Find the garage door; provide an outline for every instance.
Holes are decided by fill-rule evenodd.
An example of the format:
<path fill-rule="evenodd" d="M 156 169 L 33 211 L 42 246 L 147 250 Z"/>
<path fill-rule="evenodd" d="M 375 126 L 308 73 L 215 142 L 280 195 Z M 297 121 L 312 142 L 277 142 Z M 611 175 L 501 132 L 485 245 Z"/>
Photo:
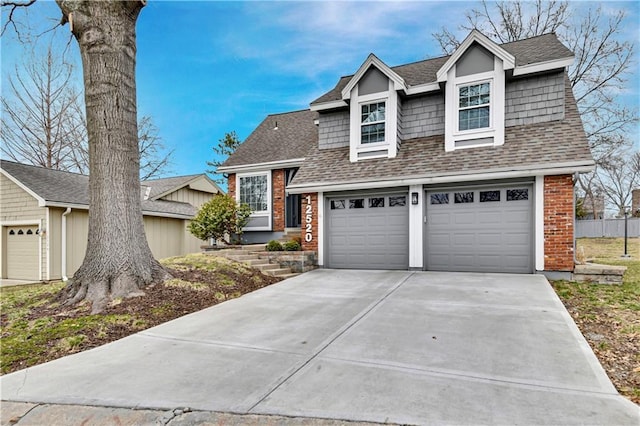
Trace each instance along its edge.
<path fill-rule="evenodd" d="M 426 262 L 428 270 L 529 273 L 533 271 L 533 203 L 532 185 L 514 185 L 505 187 L 464 188 L 427 191 Z"/>
<path fill-rule="evenodd" d="M 328 198 L 326 208 L 327 216 L 326 227 L 328 268 L 377 269 L 408 269 L 409 223 L 408 197 L 406 193 L 400 194 L 371 194 Z"/>
<path fill-rule="evenodd" d="M 40 280 L 39 267 L 39 258 L 38 254 L 39 242 L 38 227 L 35 225 L 27 225 L 25 226 L 11 226 L 6 228 L 6 274 L 8 279 Z"/>

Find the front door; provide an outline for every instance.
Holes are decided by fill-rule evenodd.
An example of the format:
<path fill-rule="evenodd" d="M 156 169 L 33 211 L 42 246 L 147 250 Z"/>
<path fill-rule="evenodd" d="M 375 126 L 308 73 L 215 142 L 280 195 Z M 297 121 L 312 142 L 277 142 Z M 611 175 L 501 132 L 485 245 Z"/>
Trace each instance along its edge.
<path fill-rule="evenodd" d="M 287 194 L 285 201 L 285 226 L 288 228 L 301 228 L 301 194 Z M 287 187 L 290 184 L 298 169 L 294 168 L 285 170 L 285 181 Z"/>

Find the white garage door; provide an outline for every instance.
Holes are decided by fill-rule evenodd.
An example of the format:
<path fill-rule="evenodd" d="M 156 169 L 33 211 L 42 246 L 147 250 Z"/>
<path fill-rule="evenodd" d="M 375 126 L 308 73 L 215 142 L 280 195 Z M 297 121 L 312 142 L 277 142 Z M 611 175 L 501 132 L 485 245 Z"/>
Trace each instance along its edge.
<path fill-rule="evenodd" d="M 504 187 L 462 188 L 457 189 L 427 190 L 427 227 L 425 247 L 427 269 L 441 271 L 497 272 L 526 273 L 533 273 L 533 200 L 532 187 L 529 183 Z"/>
<path fill-rule="evenodd" d="M 326 224 L 327 246 L 327 266 L 331 268 L 374 269 L 408 269 L 409 247 L 409 202 L 407 193 L 397 194 L 368 194 L 329 198 L 326 205 L 327 219 Z"/>
<path fill-rule="evenodd" d="M 6 278 L 11 279 L 36 280 L 40 280 L 38 251 L 39 245 L 39 237 L 37 225 L 26 225 L 24 226 L 11 226 L 6 228 Z"/>

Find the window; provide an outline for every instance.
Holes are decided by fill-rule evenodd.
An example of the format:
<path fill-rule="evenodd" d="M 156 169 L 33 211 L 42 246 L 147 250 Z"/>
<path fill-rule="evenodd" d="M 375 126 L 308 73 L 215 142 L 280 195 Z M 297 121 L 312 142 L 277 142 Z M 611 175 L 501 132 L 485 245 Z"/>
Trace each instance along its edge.
<path fill-rule="evenodd" d="M 381 142 L 385 142 L 385 102 L 374 102 L 376 103 L 365 104 L 361 105 L 361 144 Z"/>
<path fill-rule="evenodd" d="M 377 197 L 373 198 L 369 198 L 369 208 L 375 208 L 384 207 L 385 205 L 385 198 L 383 197 Z"/>
<path fill-rule="evenodd" d="M 480 191 L 480 201 L 481 203 L 488 202 L 499 202 L 500 200 L 500 191 L 498 190 L 493 190 L 491 191 Z"/>
<path fill-rule="evenodd" d="M 345 209 L 345 200 L 331 200 L 330 205 L 331 210 L 344 209 Z"/>
<path fill-rule="evenodd" d="M 449 194 L 447 193 L 438 193 L 434 194 L 430 194 L 430 204 L 435 205 L 444 204 L 448 204 L 449 202 Z"/>
<path fill-rule="evenodd" d="M 515 201 L 528 200 L 528 189 L 524 188 L 522 189 L 508 189 L 507 192 L 507 201 Z"/>
<path fill-rule="evenodd" d="M 390 196 L 389 199 L 389 206 L 392 207 L 401 207 L 406 206 L 406 196 L 402 195 L 404 196 Z"/>
<path fill-rule="evenodd" d="M 254 176 L 239 177 L 239 202 L 248 204 L 252 211 L 257 212 L 264 212 L 269 210 L 267 192 L 268 188 L 267 177 L 266 175 L 258 175 Z"/>
<path fill-rule="evenodd" d="M 360 209 L 364 208 L 364 199 L 352 199 L 350 200 L 349 201 L 349 208 L 352 209 Z"/>
<path fill-rule="evenodd" d="M 459 87 L 458 118 L 458 130 L 461 131 L 484 128 L 490 127 L 490 82 L 461 86 Z"/>
<path fill-rule="evenodd" d="M 466 203 L 473 203 L 474 199 L 474 193 L 472 192 L 456 192 L 454 196 L 454 202 L 455 204 Z"/>

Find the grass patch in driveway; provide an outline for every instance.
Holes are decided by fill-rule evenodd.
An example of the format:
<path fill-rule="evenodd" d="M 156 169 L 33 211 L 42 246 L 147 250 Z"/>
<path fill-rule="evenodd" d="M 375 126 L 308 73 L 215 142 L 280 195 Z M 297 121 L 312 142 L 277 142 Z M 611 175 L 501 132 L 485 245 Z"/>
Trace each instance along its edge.
<path fill-rule="evenodd" d="M 577 241 L 578 252 L 584 252 L 586 258 L 596 263 L 614 265 L 622 265 L 628 267 L 622 285 L 614 285 L 553 281 L 552 285 L 595 353 L 619 392 L 634 402 L 640 404 L 640 238 L 629 239 L 628 252 L 632 255 L 632 259 L 623 259 L 619 256 L 624 253 L 622 238 L 582 238 Z"/>
<path fill-rule="evenodd" d="M 58 294 L 65 284 L 59 283 L 0 288 L 0 374 L 5 374 L 108 343 L 145 329 L 233 298 L 280 281 L 280 279 L 264 275 L 244 265 L 211 255 L 194 254 L 189 256 L 171 258 L 160 261 L 174 277 L 163 284 L 145 289 L 146 296 L 116 300 L 101 314 L 91 315 L 89 303 L 84 303 L 70 308 L 59 305 Z"/>

